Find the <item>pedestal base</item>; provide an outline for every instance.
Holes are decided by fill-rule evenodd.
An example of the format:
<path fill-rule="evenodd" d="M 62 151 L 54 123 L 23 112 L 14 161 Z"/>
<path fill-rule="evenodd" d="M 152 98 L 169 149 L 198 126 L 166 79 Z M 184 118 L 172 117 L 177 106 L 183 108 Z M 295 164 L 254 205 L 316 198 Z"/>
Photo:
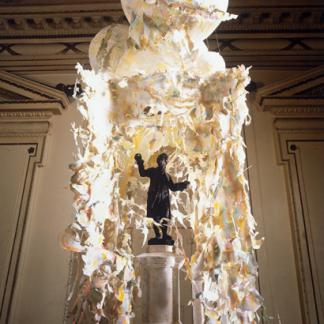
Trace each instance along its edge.
<path fill-rule="evenodd" d="M 142 254 L 137 257 L 140 269 L 142 297 L 139 301 L 140 304 L 136 316 L 135 323 L 148 324 L 170 324 L 181 323 L 180 318 L 180 298 L 179 275 L 179 270 L 182 266 L 184 261 L 183 257 L 177 255 L 172 252 L 173 246 L 157 245 L 152 245 L 148 247 L 148 252 Z"/>

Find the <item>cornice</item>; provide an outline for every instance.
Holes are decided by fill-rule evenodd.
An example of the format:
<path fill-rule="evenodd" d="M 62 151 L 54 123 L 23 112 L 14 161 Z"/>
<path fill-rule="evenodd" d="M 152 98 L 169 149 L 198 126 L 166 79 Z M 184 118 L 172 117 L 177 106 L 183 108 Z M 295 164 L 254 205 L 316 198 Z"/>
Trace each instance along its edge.
<path fill-rule="evenodd" d="M 258 33 L 263 32 L 272 33 L 280 33 L 287 32 L 291 33 L 296 32 L 322 32 L 324 24 L 321 14 L 323 12 L 324 6 L 273 6 L 254 7 L 249 7 L 235 6 L 231 8 L 231 12 L 238 15 L 238 19 L 223 23 L 220 27 L 220 33 L 243 32 Z"/>
<path fill-rule="evenodd" d="M 45 120 L 50 119 L 53 115 L 54 114 L 50 112 L 34 111 L 30 112 L 16 111 L 0 111 L 0 120 L 33 120 L 38 119 Z"/>
<path fill-rule="evenodd" d="M 269 106 L 264 106 L 264 110 L 266 111 L 270 111 L 273 115 L 280 117 L 285 117 L 306 118 L 324 118 L 324 111 L 323 106 L 316 106 L 318 105 L 310 106 L 311 105 L 303 106 L 302 105 L 298 106 L 296 105 L 296 101 L 294 102 L 290 102 L 294 105 L 290 106 L 282 106 L 278 105 L 278 106 L 273 105 Z"/>
<path fill-rule="evenodd" d="M 324 66 L 320 66 L 295 76 L 274 83 L 259 89 L 256 94 L 256 98 L 259 105 L 263 111 L 269 111 L 275 115 L 299 117 L 309 117 L 311 118 L 324 116 Z"/>
<path fill-rule="evenodd" d="M 45 37 L 70 37 L 74 35 L 80 37 L 91 37 L 102 28 L 112 23 L 127 23 L 119 2 L 110 2 L 105 4 L 54 5 L 38 6 L 10 6 L 0 7 L 0 35 L 1 39 L 16 39 L 20 37 L 40 38 Z M 295 32 L 322 32 L 324 25 L 322 17 L 324 6 L 319 5 L 302 7 L 296 6 L 264 6 L 260 7 L 250 6 L 250 7 L 234 4 L 229 10 L 238 15 L 238 19 L 229 21 L 222 24 L 218 30 L 218 34 L 272 32 L 270 33 Z"/>
<path fill-rule="evenodd" d="M 0 71 L 0 119 L 48 119 L 54 114 L 61 114 L 69 105 L 69 100 L 64 92 L 24 78 L 5 71 Z"/>
<path fill-rule="evenodd" d="M 112 23 L 127 23 L 118 1 L 97 4 L 25 6 L 0 6 L 0 66 L 10 71 L 73 70 L 77 61 L 87 66 L 88 60 L 88 48 L 90 40 L 99 30 Z M 248 5 L 239 1 L 233 1 L 233 6 L 228 10 L 238 15 L 238 19 L 223 23 L 208 40 L 208 45 L 211 50 L 221 51 L 229 67 L 239 64 L 252 65 L 256 68 L 277 67 L 287 68 L 304 67 L 312 67 L 324 64 L 324 45 L 323 38 L 324 22 L 323 17 L 324 5 L 302 6 L 280 6 L 252 4 Z"/>
<path fill-rule="evenodd" d="M 66 38 L 76 34 L 79 37 L 91 37 L 95 34 L 102 28 L 112 23 L 121 23 L 126 21 L 119 3 L 108 3 L 106 4 L 57 5 L 37 6 L 23 6 L 19 7 L 13 6 L 0 7 L 0 38 L 5 39 L 18 38 L 27 36 L 31 38 L 56 37 Z"/>
<path fill-rule="evenodd" d="M 300 95 L 301 93 L 306 94 L 308 90 L 318 86 L 324 83 L 324 65 L 322 65 L 310 70 L 276 82 L 268 85 L 258 90 L 257 95 L 257 100 L 261 106 L 266 98 L 271 98 L 280 97 L 284 98 L 296 96 Z"/>

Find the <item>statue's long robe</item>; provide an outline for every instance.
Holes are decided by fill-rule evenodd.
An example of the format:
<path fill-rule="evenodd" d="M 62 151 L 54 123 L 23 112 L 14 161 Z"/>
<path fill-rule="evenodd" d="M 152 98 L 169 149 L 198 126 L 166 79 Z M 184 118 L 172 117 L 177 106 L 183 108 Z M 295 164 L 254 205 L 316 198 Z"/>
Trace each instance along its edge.
<path fill-rule="evenodd" d="M 152 168 L 144 169 L 144 162 L 140 161 L 138 164 L 140 176 L 150 178 L 150 183 L 147 200 L 147 217 L 153 218 L 156 222 L 160 222 L 164 218 L 171 219 L 171 211 L 169 190 L 174 191 L 183 191 L 186 187 L 186 182 L 174 183 L 170 175 L 160 168 Z"/>

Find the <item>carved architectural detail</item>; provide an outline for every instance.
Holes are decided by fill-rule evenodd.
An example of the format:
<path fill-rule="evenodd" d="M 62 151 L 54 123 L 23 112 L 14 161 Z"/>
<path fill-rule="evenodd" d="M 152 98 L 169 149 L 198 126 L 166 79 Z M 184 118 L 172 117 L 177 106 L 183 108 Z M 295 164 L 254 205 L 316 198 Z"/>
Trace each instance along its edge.
<path fill-rule="evenodd" d="M 11 119 L 15 120 L 17 119 L 21 120 L 36 119 L 50 119 L 53 115 L 53 113 L 49 112 L 36 111 L 32 112 L 14 111 L 6 112 L 0 112 L 0 119 Z"/>
<path fill-rule="evenodd" d="M 324 117 L 324 97 L 323 93 L 324 75 L 324 66 L 321 66 L 301 74 L 292 78 L 287 79 L 262 88 L 257 91 L 257 101 L 263 111 L 270 111 L 277 115 L 287 115 L 295 117 Z"/>
<path fill-rule="evenodd" d="M 109 24 L 118 23 L 126 23 L 119 1 L 98 4 L 37 6 L 0 6 L 0 65 L 8 70 L 16 71 L 51 68 L 66 70 L 73 69 L 77 61 L 85 65 L 88 61 L 87 53 L 90 40 L 98 31 Z M 209 49 L 220 51 L 225 58 L 228 66 L 243 64 L 263 67 L 272 66 L 308 66 L 313 67 L 324 63 L 324 46 L 323 37 L 324 22 L 322 14 L 324 6 L 315 6 L 303 7 L 289 6 L 276 8 L 270 5 L 261 7 L 247 6 L 238 1 L 234 1 L 230 11 L 238 15 L 238 19 L 223 23 L 217 31 L 208 40 Z"/>
<path fill-rule="evenodd" d="M 15 118 L 19 119 L 42 118 L 48 119 L 53 114 L 61 114 L 63 110 L 67 108 L 70 102 L 64 92 L 49 87 L 34 81 L 31 81 L 4 71 L 0 71 L 0 118 Z"/>
<path fill-rule="evenodd" d="M 33 35 L 37 38 L 47 36 L 54 36 L 58 37 L 66 35 L 86 35 L 90 36 L 94 34 L 100 29 L 112 23 L 122 23 L 126 21 L 119 2 L 107 2 L 107 4 L 87 4 L 67 5 L 63 6 L 59 5 L 39 6 L 7 6 L 0 9 L 0 32 L 1 38 L 11 38 L 18 35 Z"/>
<path fill-rule="evenodd" d="M 36 38 L 45 35 L 60 36 L 68 32 L 69 36 L 76 35 L 92 35 L 100 29 L 112 23 L 127 23 L 119 1 L 111 1 L 104 4 L 83 4 L 59 6 L 10 6 L 0 8 L 0 34 L 1 38 L 13 38 L 18 35 L 32 35 Z M 240 2 L 233 1 L 229 11 L 240 16 L 237 20 L 224 23 L 218 30 L 219 34 L 237 33 L 238 32 L 244 33 L 248 32 L 253 33 L 257 31 L 276 32 L 296 32 L 300 31 L 321 32 L 324 26 L 322 14 L 324 6 L 294 7 L 274 7 L 270 5 L 265 7 L 252 7 L 242 6 Z"/>

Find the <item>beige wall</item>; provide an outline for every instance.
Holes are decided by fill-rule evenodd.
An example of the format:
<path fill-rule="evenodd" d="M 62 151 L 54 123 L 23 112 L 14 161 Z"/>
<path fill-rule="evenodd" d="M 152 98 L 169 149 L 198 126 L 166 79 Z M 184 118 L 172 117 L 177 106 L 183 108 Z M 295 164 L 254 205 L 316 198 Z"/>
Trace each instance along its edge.
<path fill-rule="evenodd" d="M 70 174 L 67 166 L 73 159 L 72 153 L 74 148 L 70 126 L 71 122 L 78 119 L 75 109 L 72 107 L 61 116 L 51 118 L 51 128 L 45 150 L 45 158 L 41 166 L 36 169 L 30 209 L 28 214 L 21 256 L 19 262 L 19 267 L 10 323 L 24 323 L 37 324 L 42 323 L 55 324 L 63 322 L 64 309 L 67 287 L 69 264 L 69 254 L 60 248 L 58 240 L 60 234 L 71 220 L 73 215 L 72 204 L 72 195 L 68 187 Z"/>
<path fill-rule="evenodd" d="M 273 129 L 273 116 L 269 113 L 262 113 L 252 108 L 252 115 L 253 121 L 251 126 L 246 128 L 246 133 L 248 152 L 248 161 L 253 213 L 259 225 L 260 234 L 266 238 L 261 249 L 257 254 L 260 268 L 260 289 L 265 301 L 267 315 L 275 318 L 275 323 L 289 323 L 302 323 L 300 311 L 298 288 L 295 266 L 294 253 L 292 243 L 290 219 L 284 173 L 283 167 L 278 165 L 276 156 Z"/>

